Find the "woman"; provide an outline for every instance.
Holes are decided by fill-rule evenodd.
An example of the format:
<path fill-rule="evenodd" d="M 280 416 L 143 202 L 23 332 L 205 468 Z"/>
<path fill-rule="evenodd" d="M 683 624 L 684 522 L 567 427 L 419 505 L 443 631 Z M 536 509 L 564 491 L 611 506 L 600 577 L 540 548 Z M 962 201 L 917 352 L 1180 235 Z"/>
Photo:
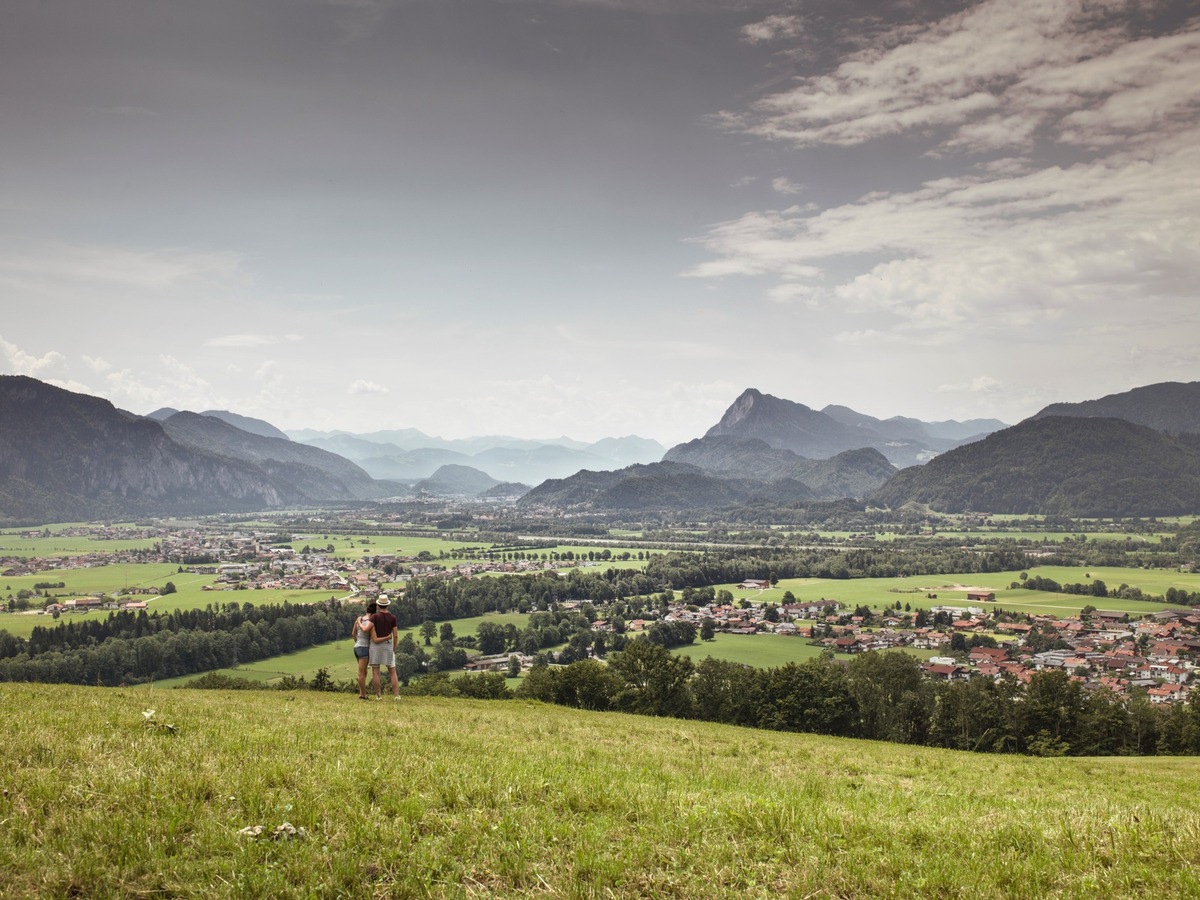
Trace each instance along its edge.
<path fill-rule="evenodd" d="M 368 660 L 374 626 L 369 617 L 378 610 L 376 602 L 372 601 L 366 606 L 366 614 L 356 617 L 352 627 L 351 638 L 355 641 L 354 650 L 358 671 L 359 700 L 368 700 L 366 689 L 366 676 L 368 665 Z"/>

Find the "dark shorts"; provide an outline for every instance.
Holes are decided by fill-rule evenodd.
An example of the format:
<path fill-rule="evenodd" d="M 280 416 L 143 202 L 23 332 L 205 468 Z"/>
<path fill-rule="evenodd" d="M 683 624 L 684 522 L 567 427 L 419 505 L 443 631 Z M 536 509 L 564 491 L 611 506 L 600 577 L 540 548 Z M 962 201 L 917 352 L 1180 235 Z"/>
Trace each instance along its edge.
<path fill-rule="evenodd" d="M 368 646 L 363 646 L 355 645 L 353 649 L 356 659 L 368 659 L 370 650 Z"/>

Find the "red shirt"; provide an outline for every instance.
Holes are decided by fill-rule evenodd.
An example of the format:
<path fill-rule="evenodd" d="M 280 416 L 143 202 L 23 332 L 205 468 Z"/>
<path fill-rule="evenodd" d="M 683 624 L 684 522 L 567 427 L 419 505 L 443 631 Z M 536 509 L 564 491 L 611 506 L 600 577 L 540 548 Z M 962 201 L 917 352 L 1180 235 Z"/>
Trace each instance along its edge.
<path fill-rule="evenodd" d="M 389 637 L 398 624 L 396 617 L 389 612 L 385 611 L 379 611 L 368 616 L 374 627 L 374 633 L 376 638 L 385 638 Z"/>

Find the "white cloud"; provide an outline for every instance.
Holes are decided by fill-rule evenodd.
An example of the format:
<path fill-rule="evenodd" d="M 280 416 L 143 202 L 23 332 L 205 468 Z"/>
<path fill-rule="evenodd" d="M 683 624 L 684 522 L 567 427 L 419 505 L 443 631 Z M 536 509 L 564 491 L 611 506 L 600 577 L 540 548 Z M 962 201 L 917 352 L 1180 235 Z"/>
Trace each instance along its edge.
<path fill-rule="evenodd" d="M 81 358 L 85 364 L 93 371 L 99 374 L 106 372 L 111 369 L 111 364 L 101 357 L 93 357 L 86 355 L 82 355 Z"/>
<path fill-rule="evenodd" d="M 806 190 L 806 185 L 792 180 L 786 177 L 778 177 L 772 180 L 772 187 L 777 193 L 790 195 L 799 194 Z"/>
<path fill-rule="evenodd" d="M 351 383 L 346 391 L 353 395 L 378 394 L 389 394 L 390 390 L 372 381 L 360 379 Z"/>
<path fill-rule="evenodd" d="M 40 356 L 28 353 L 9 341 L 0 338 L 0 351 L 3 355 L 6 369 L 8 374 L 22 375 L 44 379 L 51 373 L 65 365 L 66 357 L 57 351 L 51 350 Z"/>
<path fill-rule="evenodd" d="M 736 275 L 779 279 L 765 294 L 772 301 L 803 300 L 839 313 L 873 318 L 868 326 L 844 328 L 845 340 L 892 328 L 924 341 L 955 326 L 966 336 L 1051 326 L 1060 334 L 1078 321 L 1105 321 L 1121 331 L 1177 319 L 1176 333 L 1199 322 L 1193 288 L 1200 266 L 1200 101 L 1200 18 L 1150 37 L 1138 31 L 1139 4 L 1122 0 L 985 0 L 922 31 L 909 28 L 878 36 L 825 74 L 813 75 L 752 105 L 748 112 L 725 112 L 725 126 L 802 146 L 857 144 L 907 132 L 923 132 L 926 156 L 1004 152 L 967 169 L 903 188 L 866 184 L 860 197 L 820 207 L 754 211 L 711 227 L 702 240 L 712 257 L 684 274 L 712 278 Z"/>
<path fill-rule="evenodd" d="M 1185 127 L 1200 105 L 1200 21 L 1192 21 L 1170 34 L 1134 39 L 1132 21 L 1143 5 L 1130 0 L 1085 3 L 1080 0 L 985 0 L 918 33 L 906 28 L 884 35 L 842 62 L 833 72 L 800 79 L 796 86 L 761 99 L 745 112 L 725 111 L 718 119 L 724 126 L 804 146 L 823 144 L 852 145 L 914 130 L 943 129 L 950 132 L 941 142 L 945 148 L 962 151 L 1029 145 L 1042 130 L 1064 143 L 1109 144 L 1138 140 L 1146 129 Z"/>
<path fill-rule="evenodd" d="M 204 346 L 220 348 L 253 348 L 284 343 L 292 343 L 302 340 L 301 336 L 296 334 L 276 335 L 253 333 L 237 333 L 209 338 L 204 341 Z"/>
<path fill-rule="evenodd" d="M 752 44 L 769 42 L 787 38 L 795 38 L 804 33 L 804 25 L 800 16 L 775 14 L 768 16 L 759 22 L 748 24 L 740 30 L 744 39 Z"/>
<path fill-rule="evenodd" d="M 241 260 L 236 254 L 167 248 L 155 249 L 56 243 L 26 245 L 11 253 L 0 255 L 0 283 L 19 289 L 40 288 L 52 284 L 86 286 L 92 289 L 118 289 L 161 292 L 191 285 L 206 285 L 240 276 Z"/>
<path fill-rule="evenodd" d="M 984 374 L 973 378 L 966 382 L 940 385 L 935 389 L 940 393 L 994 393 L 1004 389 L 1004 383 L 998 379 Z"/>

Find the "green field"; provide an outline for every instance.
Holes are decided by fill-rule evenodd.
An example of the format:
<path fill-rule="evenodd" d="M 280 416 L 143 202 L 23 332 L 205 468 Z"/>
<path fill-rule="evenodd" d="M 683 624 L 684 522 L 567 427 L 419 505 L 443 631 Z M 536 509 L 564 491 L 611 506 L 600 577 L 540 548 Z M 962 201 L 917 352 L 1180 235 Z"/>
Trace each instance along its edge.
<path fill-rule="evenodd" d="M 17 531 L 0 532 L 0 557 L 51 557 L 74 556 L 154 548 L 157 539 L 95 539 L 85 536 L 64 535 L 47 537 L 25 537 Z M 49 526 L 52 531 L 66 526 Z"/>
<path fill-rule="evenodd" d="M 881 609 L 899 600 L 916 608 L 944 605 L 966 605 L 966 588 L 985 588 L 996 592 L 996 605 L 1005 609 L 1033 613 L 1046 612 L 1064 616 L 1073 614 L 1090 604 L 1100 609 L 1142 614 L 1157 612 L 1169 607 L 1162 603 L 1030 591 L 1009 586 L 1019 579 L 1019 571 L 996 573 L 955 574 L 866 579 L 781 579 L 775 587 L 765 591 L 739 590 L 735 584 L 716 585 L 716 589 L 729 589 L 736 598 L 765 603 L 780 603 L 785 592 L 790 590 L 797 599 L 805 602 L 818 599 L 835 600 L 849 607 L 864 605 Z M 1200 574 L 1186 574 L 1171 570 L 1151 570 L 1124 568 L 1037 567 L 1027 570 L 1030 574 L 1054 579 L 1060 583 L 1090 583 L 1094 580 L 1103 580 L 1111 591 L 1125 583 L 1149 594 L 1162 595 L 1171 587 L 1200 592 Z"/>
<path fill-rule="evenodd" d="M 785 665 L 790 662 L 800 662 L 820 656 L 823 651 L 822 647 L 810 644 L 807 637 L 767 634 L 743 635 L 718 633 L 712 641 L 697 641 L 693 644 L 672 648 L 673 653 L 689 656 L 697 663 L 707 657 L 740 663 L 758 668 L 772 668 Z M 938 654 L 932 651 L 925 651 L 902 648 L 906 652 L 924 660 Z M 852 659 L 851 654 L 835 654 L 837 658 Z"/>
<path fill-rule="evenodd" d="M 348 694 L 180 691 L 1 685 L 6 764 L 0 772 L 0 897 L 159 896 L 221 898 L 396 897 L 699 898 L 1180 898 L 1200 896 L 1200 761 L 1168 758 L 1045 759 L 987 756 L 528 704 L 408 697 L 401 703 L 361 704 Z"/>
<path fill-rule="evenodd" d="M 325 668 L 336 682 L 357 679 L 357 666 L 352 650 L 352 643 L 348 635 L 345 639 L 319 645 L 292 653 L 216 671 L 221 674 L 265 682 L 277 681 L 287 675 L 311 679 L 319 669 Z M 528 623 L 529 614 L 512 613 L 508 614 L 493 614 L 449 620 L 457 636 L 474 635 L 480 623 L 486 621 L 503 626 L 511 624 L 520 629 Z M 155 682 L 158 687 L 173 687 L 185 684 L 204 673 L 198 673 Z M 423 646 L 419 627 L 399 630 L 400 635 L 412 634 L 414 641 Z"/>

